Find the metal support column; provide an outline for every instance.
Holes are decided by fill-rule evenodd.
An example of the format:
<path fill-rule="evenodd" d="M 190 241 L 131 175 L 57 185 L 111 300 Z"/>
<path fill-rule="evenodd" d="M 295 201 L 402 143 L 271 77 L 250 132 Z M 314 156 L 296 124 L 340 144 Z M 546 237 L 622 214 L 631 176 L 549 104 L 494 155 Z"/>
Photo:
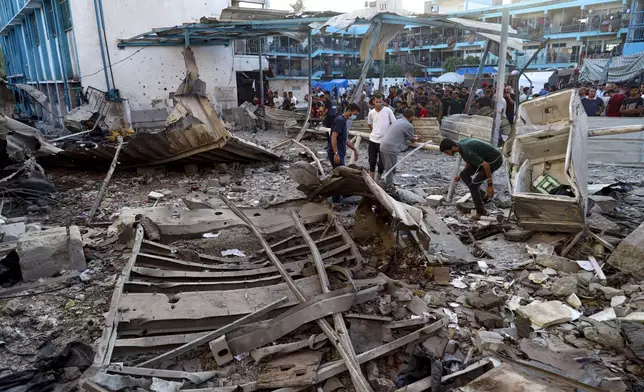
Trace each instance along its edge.
<path fill-rule="evenodd" d="M 491 48 L 492 41 L 488 39 L 485 46 L 484 52 L 482 57 L 476 74 L 469 92 L 468 99 L 466 104 L 464 113 L 469 115 L 471 106 L 479 79 L 485 64 L 487 60 L 488 55 Z"/>
<path fill-rule="evenodd" d="M 263 115 L 264 111 L 265 100 L 264 97 L 264 82 L 263 59 L 263 37 L 260 37 L 259 40 L 258 56 L 259 62 L 259 73 L 260 95 L 260 111 Z"/>
<path fill-rule="evenodd" d="M 502 16 L 502 21 L 500 42 L 499 51 L 499 59 L 497 75 L 496 104 L 491 142 L 492 146 L 498 146 L 500 137 L 500 129 L 503 106 L 504 96 L 503 96 L 505 80 L 507 56 L 508 31 L 509 23 L 509 10 L 504 8 Z"/>
<path fill-rule="evenodd" d="M 308 108 L 306 117 L 305 122 L 302 128 L 296 137 L 295 140 L 299 142 L 304 135 L 308 126 L 310 119 L 312 111 L 313 94 L 312 77 L 313 70 L 312 53 L 312 33 L 309 29 L 308 38 L 308 81 L 309 91 Z"/>

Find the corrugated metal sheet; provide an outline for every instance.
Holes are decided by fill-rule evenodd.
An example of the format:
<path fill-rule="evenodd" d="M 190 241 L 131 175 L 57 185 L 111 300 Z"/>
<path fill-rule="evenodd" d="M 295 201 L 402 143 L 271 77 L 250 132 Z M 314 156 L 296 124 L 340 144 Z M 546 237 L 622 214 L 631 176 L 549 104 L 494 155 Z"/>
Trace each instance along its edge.
<path fill-rule="evenodd" d="M 126 166 L 137 166 L 158 165 L 173 162 L 183 163 L 245 162 L 278 160 L 279 156 L 267 149 L 255 144 L 233 136 L 218 141 L 213 137 L 209 136 L 202 127 L 192 127 L 186 130 L 176 131 L 162 131 L 154 133 L 140 133 L 130 138 L 122 148 L 119 159 L 120 164 Z M 74 148 L 68 148 L 58 154 L 59 159 L 66 163 L 106 166 L 110 164 L 116 150 L 117 143 L 105 143 L 95 148 L 80 147 Z"/>

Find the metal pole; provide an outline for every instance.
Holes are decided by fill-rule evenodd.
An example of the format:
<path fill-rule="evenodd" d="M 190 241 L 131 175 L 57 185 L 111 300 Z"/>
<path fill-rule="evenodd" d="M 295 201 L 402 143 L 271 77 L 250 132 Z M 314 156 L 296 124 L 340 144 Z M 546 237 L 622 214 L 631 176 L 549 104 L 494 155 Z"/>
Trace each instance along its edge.
<path fill-rule="evenodd" d="M 491 48 L 492 41 L 488 39 L 486 42 L 484 53 L 482 57 L 476 74 L 469 92 L 468 99 L 466 103 L 465 109 L 464 113 L 469 115 L 472 102 L 474 97 L 475 89 L 477 85 L 485 63 L 486 63 L 489 52 Z"/>
<path fill-rule="evenodd" d="M 259 78 L 260 86 L 260 112 L 265 114 L 264 107 L 265 103 L 264 96 L 264 83 L 263 60 L 262 56 L 263 48 L 263 37 L 259 37 L 259 48 L 258 52 L 259 60 L 259 72 L 260 80 Z"/>
<path fill-rule="evenodd" d="M 308 35 L 308 77 L 309 93 L 308 108 L 306 117 L 305 122 L 303 126 L 298 134 L 295 139 L 298 143 L 304 135 L 308 127 L 309 122 L 311 117 L 313 97 L 312 75 L 313 71 L 312 50 L 312 31 L 310 28 Z"/>
<path fill-rule="evenodd" d="M 499 143 L 500 135 L 501 115 L 502 115 L 504 97 L 503 96 L 506 69 L 506 65 L 509 19 L 509 10 L 504 8 L 502 16 L 502 24 L 499 51 L 499 59 L 497 77 L 496 102 L 496 110 L 494 118 L 493 132 L 492 133 L 491 144 L 496 147 Z"/>

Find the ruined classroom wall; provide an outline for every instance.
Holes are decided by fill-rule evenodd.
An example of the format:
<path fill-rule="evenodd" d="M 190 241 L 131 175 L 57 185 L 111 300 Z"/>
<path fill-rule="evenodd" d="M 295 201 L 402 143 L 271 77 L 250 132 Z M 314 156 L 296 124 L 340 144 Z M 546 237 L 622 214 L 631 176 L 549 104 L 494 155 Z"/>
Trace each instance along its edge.
<path fill-rule="evenodd" d="M 308 84 L 308 80 L 294 79 L 296 80 L 269 80 L 269 88 L 273 91 L 277 90 L 281 94 L 285 91 L 292 91 L 294 95 L 298 100 L 300 102 L 305 102 L 304 98 L 308 94 L 309 90 Z"/>
<path fill-rule="evenodd" d="M 117 48 L 118 39 L 129 38 L 156 28 L 174 26 L 189 22 L 198 22 L 201 17 L 218 17 L 223 9 L 229 6 L 229 0 L 211 0 L 207 1 L 185 0 L 104 0 L 103 5 L 106 27 L 106 31 L 116 87 L 127 102 L 130 110 L 141 110 L 153 108 L 153 103 L 168 99 L 170 93 L 175 91 L 186 73 L 182 54 L 183 46 L 160 47 L 162 46 Z M 104 72 L 97 72 L 103 68 L 99 43 L 94 4 L 94 0 L 71 0 L 70 4 L 83 87 L 92 86 L 102 90 L 106 89 Z M 236 82 L 233 67 L 233 55 L 231 47 L 217 46 L 198 46 L 193 48 L 196 56 L 201 78 L 207 83 L 209 95 L 216 96 L 222 107 L 236 107 Z M 220 94 L 215 92 L 221 88 L 227 90 L 225 96 L 235 97 L 235 101 L 220 101 Z M 120 63 L 115 64 L 129 56 L 133 56 Z"/>

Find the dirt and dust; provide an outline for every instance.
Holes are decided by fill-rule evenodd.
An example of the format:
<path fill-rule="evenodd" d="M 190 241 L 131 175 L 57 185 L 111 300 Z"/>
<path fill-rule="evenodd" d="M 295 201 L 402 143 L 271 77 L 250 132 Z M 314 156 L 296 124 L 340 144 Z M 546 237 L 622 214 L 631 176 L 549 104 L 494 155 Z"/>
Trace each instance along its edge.
<path fill-rule="evenodd" d="M 307 159 L 299 147 L 282 149 L 283 161 L 266 164 L 235 164 L 201 165 L 197 173 L 187 174 L 183 167 L 173 167 L 115 172 L 93 224 L 86 226 L 87 214 L 104 178 L 104 172 L 49 168 L 46 175 L 58 188 L 51 198 L 5 206 L 4 215 L 8 217 L 27 216 L 27 222 L 43 227 L 79 224 L 84 238 L 88 267 L 86 282 L 77 277 L 59 285 L 40 288 L 0 301 L 3 316 L 0 320 L 0 366 L 15 370 L 26 369 L 41 355 L 74 340 L 96 344 L 101 334 L 105 314 L 109 308 L 115 281 L 129 257 L 129 248 L 113 241 L 108 227 L 124 208 L 163 206 L 185 208 L 182 198 L 214 199 L 221 193 L 239 205 L 263 207 L 305 197 L 286 172 L 293 162 Z M 524 303 L 533 298 L 551 298 L 550 283 L 567 275 L 557 271 L 544 286 L 528 282 L 522 271 L 510 272 L 493 269 L 491 259 L 487 278 L 479 263 L 452 266 L 451 275 L 459 277 L 461 284 L 440 285 L 433 279 L 432 266 L 415 245 L 403 246 L 408 235 L 404 232 L 398 247 L 387 247 L 377 240 L 356 244 L 367 263 L 360 278 L 374 276 L 381 272 L 401 281 L 429 307 L 432 320 L 449 316 L 456 328 L 450 329 L 450 338 L 459 342 L 456 358 L 462 362 L 472 343 L 476 328 L 486 325 L 508 327 L 512 317 L 503 306 L 495 310 L 501 317 L 492 317 L 472 308 L 468 299 L 472 294 L 491 293 L 507 301 L 518 295 Z M 445 194 L 455 160 L 435 152 L 419 151 L 414 158 L 401 163 L 395 178 L 396 186 L 424 194 Z M 192 249 L 205 254 L 220 256 L 223 250 L 238 249 L 249 254 L 261 248 L 245 228 L 212 233 L 213 238 L 176 242 L 173 246 Z M 621 182 L 636 188 L 644 186 L 644 168 L 625 168 L 591 165 L 589 169 L 589 182 L 606 184 Z M 568 322 L 543 335 L 562 340 L 579 347 L 591 347 L 599 351 L 606 350 L 602 345 L 585 340 L 583 332 L 591 323 L 582 320 L 580 327 Z M 381 376 L 394 380 L 407 363 L 402 355 L 392 355 L 376 361 Z M 606 306 L 606 297 L 597 299 L 586 282 L 579 296 L 584 304 L 584 317 L 590 316 Z M 231 375 L 208 386 L 230 386 L 249 379 L 257 370 L 249 367 L 246 357 L 234 366 L 245 368 L 244 373 L 232 369 Z M 238 136 L 264 146 L 273 146 L 285 138 L 282 132 L 261 131 L 256 133 L 240 132 Z M 454 226 L 467 226 L 467 217 L 453 206 L 437 206 L 435 211 Z M 345 203 L 335 211 L 340 221 L 351 234 L 357 203 Z M 319 137 L 303 141 L 320 159 L 327 174 L 332 170 L 325 157 L 326 140 Z M 644 373 L 642 366 L 632 358 L 605 359 L 613 366 L 631 369 L 625 378 Z M 642 222 L 640 199 L 620 200 L 633 223 Z M 409 318 L 410 311 L 394 299 L 391 305 L 394 320 Z M 624 290 L 624 285 L 636 286 L 634 293 L 641 292 L 641 286 L 630 277 L 607 283 Z M 306 339 L 313 332 L 305 328 L 282 339 L 278 343 Z M 213 369 L 213 363 L 193 363 L 197 355 L 192 355 L 184 362 L 193 364 L 191 371 Z M 365 313 L 381 314 L 379 301 L 371 301 L 360 306 Z M 358 166 L 368 167 L 366 142 L 360 148 Z M 325 360 L 338 359 L 335 351 L 327 348 Z M 466 188 L 460 184 L 456 189 L 456 198 L 467 193 Z M 637 310 L 642 298 L 633 295 L 633 309 Z M 502 254 L 507 243 L 501 241 L 496 250 Z M 154 191 L 165 195 L 159 199 L 147 196 Z M 342 376 L 343 385 L 351 385 L 349 378 Z M 531 265 L 530 269 L 540 271 L 542 267 Z M 197 352 L 208 358 L 208 350 Z M 395 330 L 393 338 L 403 334 Z M 557 253 L 563 245 L 558 242 Z"/>

